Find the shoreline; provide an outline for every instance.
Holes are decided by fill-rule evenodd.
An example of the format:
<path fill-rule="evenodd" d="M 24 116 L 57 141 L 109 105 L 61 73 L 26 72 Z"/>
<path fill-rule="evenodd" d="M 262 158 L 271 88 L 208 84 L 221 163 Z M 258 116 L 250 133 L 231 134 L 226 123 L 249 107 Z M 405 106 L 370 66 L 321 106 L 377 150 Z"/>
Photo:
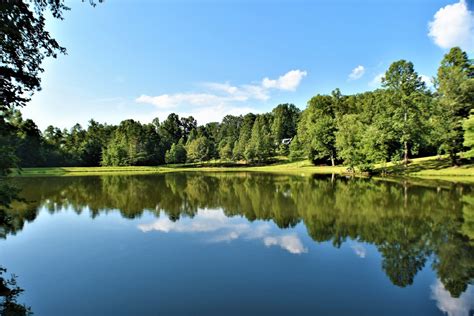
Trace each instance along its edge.
<path fill-rule="evenodd" d="M 317 166 L 313 165 L 308 161 L 299 161 L 297 162 L 287 162 L 256 166 L 251 166 L 243 164 L 218 163 L 212 162 L 197 164 L 169 165 L 159 166 L 129 166 L 107 167 L 55 167 L 25 168 L 13 171 L 10 177 L 67 176 L 85 176 L 120 175 L 161 174 L 175 172 L 255 172 L 307 176 L 319 174 L 333 174 L 343 176 L 367 176 L 362 174 L 347 173 L 347 167 L 343 166 Z M 374 175 L 374 177 L 381 178 L 405 178 L 433 180 L 443 180 L 453 182 L 474 183 L 474 164 L 469 164 L 458 167 L 454 167 L 446 165 L 446 161 L 431 157 L 413 159 L 405 171 L 400 173 L 400 168 L 396 169 L 393 165 L 387 167 L 391 171 L 387 176 Z M 438 165 L 433 166 L 434 162 Z"/>

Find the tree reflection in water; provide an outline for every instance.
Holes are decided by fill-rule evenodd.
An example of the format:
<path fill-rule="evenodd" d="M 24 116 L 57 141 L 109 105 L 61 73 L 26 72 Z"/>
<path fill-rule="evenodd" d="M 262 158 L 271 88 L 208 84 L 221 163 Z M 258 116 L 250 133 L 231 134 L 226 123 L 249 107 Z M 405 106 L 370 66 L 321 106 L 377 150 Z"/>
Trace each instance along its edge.
<path fill-rule="evenodd" d="M 9 278 L 5 275 L 7 271 L 6 268 L 0 266 L 0 315 L 5 316 L 18 316 L 29 315 L 33 314 L 31 308 L 17 302 L 18 297 L 24 290 L 17 285 L 16 276 L 12 274 Z"/>
<path fill-rule="evenodd" d="M 22 230 L 25 221 L 33 221 L 43 206 L 53 213 L 69 207 L 80 213 L 88 209 L 93 218 L 102 213 L 119 211 L 124 218 L 135 218 L 147 211 L 159 216 L 163 211 L 171 221 L 178 221 L 182 216 L 193 218 L 200 209 L 222 209 L 226 216 L 244 216 L 248 221 L 261 220 L 273 221 L 281 229 L 292 227 L 301 222 L 305 225 L 309 236 L 316 242 L 331 241 L 335 247 L 339 247 L 348 239 L 374 244 L 383 257 L 382 268 L 394 285 L 402 287 L 411 285 L 416 275 L 430 258 L 440 281 L 452 297 L 460 297 L 474 278 L 474 205 L 473 186 L 442 182 L 403 182 L 379 180 L 324 177 L 308 177 L 239 173 L 172 173 L 174 174 L 135 176 L 72 177 L 13 179 L 14 184 L 22 189 L 22 196 L 27 202 L 15 203 L 12 210 L 2 210 L 0 216 L 2 238 Z"/>

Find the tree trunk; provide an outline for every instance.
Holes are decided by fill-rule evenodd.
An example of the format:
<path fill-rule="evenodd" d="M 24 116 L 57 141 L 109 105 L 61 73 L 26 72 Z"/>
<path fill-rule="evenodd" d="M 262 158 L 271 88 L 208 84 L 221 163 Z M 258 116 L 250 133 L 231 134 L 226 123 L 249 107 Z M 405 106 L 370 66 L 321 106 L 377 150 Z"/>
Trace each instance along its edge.
<path fill-rule="evenodd" d="M 458 166 L 458 161 L 456 152 L 454 148 L 456 148 L 456 143 L 453 139 L 452 143 L 453 147 L 451 151 L 450 149 L 449 155 L 452 163 L 452 166 Z"/>
<path fill-rule="evenodd" d="M 406 168 L 408 164 L 408 145 L 406 141 L 404 143 L 404 164 Z"/>
<path fill-rule="evenodd" d="M 459 165 L 456 153 L 455 152 L 451 152 L 450 154 L 450 158 L 451 160 L 452 166 L 459 166 Z"/>
<path fill-rule="evenodd" d="M 404 146 L 404 162 L 405 168 L 407 167 L 408 163 L 408 144 L 406 140 L 405 139 Z M 406 126 L 407 118 L 407 114 L 406 109 L 404 115 L 404 120 Z"/>
<path fill-rule="evenodd" d="M 334 168 L 335 164 L 335 160 L 333 156 L 331 154 L 330 160 L 331 158 L 331 164 Z"/>

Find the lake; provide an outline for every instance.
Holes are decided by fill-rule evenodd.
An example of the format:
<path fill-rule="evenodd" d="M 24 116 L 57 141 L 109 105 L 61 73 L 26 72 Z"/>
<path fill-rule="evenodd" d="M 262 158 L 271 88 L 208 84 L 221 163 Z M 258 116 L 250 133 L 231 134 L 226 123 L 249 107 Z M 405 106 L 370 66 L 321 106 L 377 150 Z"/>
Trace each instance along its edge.
<path fill-rule="evenodd" d="M 249 173 L 189 173 L 147 175 L 13 178 L 12 182 L 22 190 L 23 202 L 15 204 L 12 210 L 0 212 L 0 265 L 5 268 L 4 277 L 14 276 L 17 286 L 24 289 L 10 301 L 30 308 L 35 315 L 473 315 L 474 305 L 474 186 L 447 182 L 415 180 L 382 180 L 325 176 L 306 177 Z"/>

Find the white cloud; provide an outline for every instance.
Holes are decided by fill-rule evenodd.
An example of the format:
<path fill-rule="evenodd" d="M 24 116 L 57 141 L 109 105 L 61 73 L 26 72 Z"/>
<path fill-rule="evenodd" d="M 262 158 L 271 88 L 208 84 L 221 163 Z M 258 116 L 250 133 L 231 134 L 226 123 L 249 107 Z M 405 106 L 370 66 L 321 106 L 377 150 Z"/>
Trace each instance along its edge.
<path fill-rule="evenodd" d="M 467 290 L 458 298 L 453 298 L 450 294 L 445 288 L 441 281 L 437 280 L 435 284 L 431 286 L 431 292 L 432 290 L 431 298 L 437 301 L 437 306 L 441 311 L 449 316 L 460 316 L 469 315 L 469 312 L 474 309 L 474 286 L 468 286 Z"/>
<path fill-rule="evenodd" d="M 356 80 L 360 78 L 364 75 L 365 71 L 365 70 L 364 66 L 360 65 L 356 66 L 349 75 L 349 80 Z"/>
<path fill-rule="evenodd" d="M 204 83 L 203 86 L 207 87 L 212 90 L 225 92 L 229 94 L 235 94 L 240 90 L 235 86 L 233 86 L 228 83 L 229 82 L 223 83 L 216 83 L 210 82 L 208 83 Z"/>
<path fill-rule="evenodd" d="M 380 86 L 382 82 L 382 78 L 383 78 L 385 74 L 383 73 L 379 73 L 369 82 L 369 86 L 375 88 L 380 87 Z"/>
<path fill-rule="evenodd" d="M 290 91 L 294 91 L 299 85 L 302 79 L 307 75 L 307 71 L 296 70 L 292 70 L 276 79 L 270 79 L 266 77 L 262 81 L 262 86 L 267 89 L 271 88 Z"/>
<path fill-rule="evenodd" d="M 367 251 L 363 245 L 357 244 L 356 245 L 352 245 L 351 247 L 356 255 L 361 258 L 365 258 L 367 253 Z"/>
<path fill-rule="evenodd" d="M 146 95 L 142 95 L 135 100 L 138 103 L 144 103 L 151 104 L 155 106 L 160 109 L 169 109 L 174 108 L 182 104 L 186 104 L 198 106 L 202 106 L 210 104 L 218 104 L 223 101 L 220 97 L 212 94 L 202 93 L 179 93 L 171 95 L 165 94 L 153 97 Z"/>
<path fill-rule="evenodd" d="M 251 224 L 239 217 L 227 217 L 222 210 L 199 210 L 195 216 L 191 219 L 187 218 L 183 218 L 175 222 L 164 216 L 160 216 L 158 219 L 151 223 L 137 225 L 142 232 L 158 231 L 164 233 L 168 233 L 172 232 L 179 233 L 196 233 L 209 235 L 207 241 L 212 243 L 225 242 L 230 242 L 240 238 L 246 240 L 261 240 L 265 246 L 269 247 L 274 245 L 278 245 L 283 249 L 293 254 L 300 254 L 308 251 L 296 234 L 290 234 L 278 235 L 276 232 L 272 233 L 272 226 L 268 223 L 257 223 Z"/>
<path fill-rule="evenodd" d="M 251 112 L 255 113 L 260 112 L 246 105 L 246 103 L 258 101 L 266 101 L 270 99 L 271 95 L 271 90 L 279 90 L 294 91 L 299 85 L 302 79 L 307 73 L 306 71 L 296 70 L 292 70 L 274 80 L 265 77 L 260 84 L 251 84 L 233 85 L 228 82 L 221 83 L 215 82 L 206 82 L 199 85 L 203 92 L 190 92 L 170 94 L 164 94 L 156 96 L 152 96 L 144 94 L 135 99 L 135 103 L 150 104 L 156 107 L 158 111 L 153 114 L 161 119 L 165 119 L 171 110 L 183 116 L 187 116 L 191 115 L 198 120 L 200 124 L 221 120 L 225 115 L 239 115 Z"/>
<path fill-rule="evenodd" d="M 463 49 L 469 51 L 474 51 L 474 12 L 470 11 L 465 0 L 460 0 L 459 2 L 445 6 L 437 11 L 433 19 L 429 24 L 429 32 L 428 34 L 437 45 L 445 49 L 450 48 L 455 46 L 459 46 Z"/>
<path fill-rule="evenodd" d="M 183 117 L 192 116 L 201 124 L 205 124 L 211 122 L 217 122 L 227 115 L 232 115 L 236 116 L 240 115 L 244 115 L 248 113 L 259 113 L 259 110 L 251 107 L 243 106 L 242 107 L 223 104 L 205 107 L 200 107 L 185 111 L 179 112 Z M 159 115 L 159 117 L 165 117 L 168 113 L 161 113 L 164 115 Z"/>

